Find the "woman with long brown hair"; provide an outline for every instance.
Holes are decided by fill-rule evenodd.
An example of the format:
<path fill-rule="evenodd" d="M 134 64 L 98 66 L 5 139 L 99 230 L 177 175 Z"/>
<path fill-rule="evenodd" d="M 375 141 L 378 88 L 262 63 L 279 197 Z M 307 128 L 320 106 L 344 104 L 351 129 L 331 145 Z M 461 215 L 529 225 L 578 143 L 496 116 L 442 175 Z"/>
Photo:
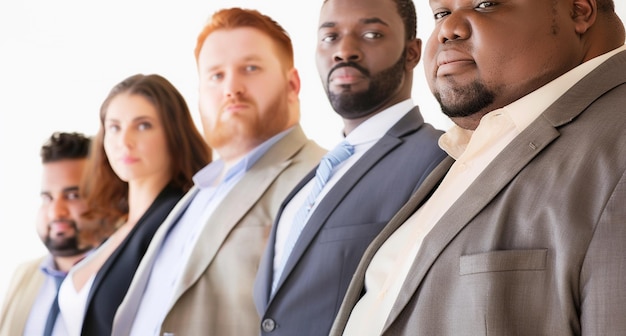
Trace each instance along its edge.
<path fill-rule="evenodd" d="M 134 274 L 156 230 L 181 198 L 193 186 L 192 175 L 211 161 L 211 151 L 194 124 L 185 100 L 176 88 L 162 76 L 138 74 L 125 79 L 114 87 L 102 104 L 100 112 L 100 128 L 94 140 L 91 150 L 91 166 L 83 183 L 89 209 L 87 216 L 95 216 L 103 218 L 114 227 L 114 232 L 95 252 L 74 267 L 61 286 L 59 301 L 62 314 L 71 335 L 110 335 L 112 322 L 117 309 L 127 291 Z"/>

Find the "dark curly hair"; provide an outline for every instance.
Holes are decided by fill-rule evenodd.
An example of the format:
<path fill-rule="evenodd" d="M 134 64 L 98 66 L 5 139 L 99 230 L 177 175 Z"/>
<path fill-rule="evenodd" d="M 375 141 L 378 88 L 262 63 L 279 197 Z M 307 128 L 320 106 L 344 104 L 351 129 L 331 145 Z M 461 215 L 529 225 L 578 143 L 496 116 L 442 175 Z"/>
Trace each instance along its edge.
<path fill-rule="evenodd" d="M 88 157 L 91 142 L 91 138 L 84 135 L 85 134 L 74 132 L 55 132 L 50 137 L 42 146 L 40 152 L 42 163 L 54 162 L 67 159 L 84 159 Z"/>

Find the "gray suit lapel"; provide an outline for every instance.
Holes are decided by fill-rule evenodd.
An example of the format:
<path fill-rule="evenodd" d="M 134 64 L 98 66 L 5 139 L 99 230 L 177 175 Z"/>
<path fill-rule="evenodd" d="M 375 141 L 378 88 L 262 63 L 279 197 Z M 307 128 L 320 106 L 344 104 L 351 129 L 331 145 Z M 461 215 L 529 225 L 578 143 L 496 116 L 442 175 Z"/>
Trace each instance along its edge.
<path fill-rule="evenodd" d="M 313 178 L 314 178 L 317 167 L 316 166 L 299 182 L 283 201 L 275 218 L 270 233 L 267 244 L 270 248 L 266 248 L 261 259 L 257 275 L 257 281 L 255 281 L 255 288 L 254 292 L 255 298 L 255 304 L 260 311 L 266 308 L 272 298 L 269 296 L 276 293 L 271 293 L 272 278 L 273 274 L 274 247 L 276 243 L 277 225 L 286 205 L 290 202 L 297 193 L 301 189 Z M 258 294 L 263 296 L 257 298 Z"/>
<path fill-rule="evenodd" d="M 282 273 L 281 278 L 276 291 L 279 291 L 283 283 L 311 243 L 316 235 L 342 200 L 349 192 L 356 183 L 387 153 L 401 143 L 401 139 L 385 136 L 364 156 L 337 182 L 320 203 L 303 229 L 289 257 Z"/>
<path fill-rule="evenodd" d="M 354 274 L 341 306 L 331 330 L 330 335 L 336 336 L 342 334 L 353 308 L 361 297 L 363 293 L 365 274 L 370 263 L 376 253 L 388 238 L 419 208 L 441 181 L 455 160 L 447 156 L 428 176 L 413 195 L 383 229 L 367 248 Z"/>
<path fill-rule="evenodd" d="M 498 155 L 477 178 L 450 208 L 425 238 L 416 258 L 401 289 L 401 293 L 415 293 L 427 272 L 442 251 L 464 226 L 468 224 L 519 172 L 526 165 L 560 134 L 545 119 L 540 118 L 533 124 L 532 131 L 521 134 Z M 394 305 L 387 321 L 386 327 L 396 318 L 411 298 L 411 295 L 400 295 Z M 501 167 L 508 167 L 502 170 Z"/>
<path fill-rule="evenodd" d="M 614 69 L 623 69 L 626 65 L 626 52 L 622 52 L 605 62 L 575 85 L 549 107 L 499 154 L 476 179 L 425 238 L 400 292 L 406 295 L 399 295 L 387 320 L 384 330 L 395 320 L 411 298 L 416 293 L 428 270 L 445 247 L 458 233 L 468 223 L 499 194 L 515 176 L 546 147 L 560 135 L 556 128 L 572 121 L 600 96 L 616 86 L 624 83 L 623 75 Z"/>
<path fill-rule="evenodd" d="M 407 134 L 413 132 L 423 125 L 423 119 L 419 113 L 418 107 L 415 107 L 399 121 L 362 157 L 346 173 L 333 187 L 323 199 L 318 206 L 307 223 L 297 241 L 286 263 L 276 290 L 278 292 L 283 283 L 335 209 L 358 182 L 388 153 L 398 146 L 404 141 L 400 138 Z"/>

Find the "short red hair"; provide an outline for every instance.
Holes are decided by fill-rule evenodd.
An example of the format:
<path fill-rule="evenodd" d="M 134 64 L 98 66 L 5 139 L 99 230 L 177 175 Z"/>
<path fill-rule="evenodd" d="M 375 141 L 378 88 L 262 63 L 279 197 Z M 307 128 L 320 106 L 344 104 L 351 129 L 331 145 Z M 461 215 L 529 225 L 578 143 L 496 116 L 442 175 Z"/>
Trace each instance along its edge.
<path fill-rule="evenodd" d="M 209 35 L 214 32 L 221 29 L 233 29 L 243 27 L 255 28 L 269 36 L 275 43 L 279 52 L 286 62 L 289 69 L 294 67 L 294 59 L 292 42 L 287 32 L 278 23 L 268 16 L 260 13 L 256 10 L 249 9 L 235 8 L 223 9 L 215 12 L 199 34 L 195 50 L 196 61 L 198 61 L 200 52 L 204 42 Z"/>

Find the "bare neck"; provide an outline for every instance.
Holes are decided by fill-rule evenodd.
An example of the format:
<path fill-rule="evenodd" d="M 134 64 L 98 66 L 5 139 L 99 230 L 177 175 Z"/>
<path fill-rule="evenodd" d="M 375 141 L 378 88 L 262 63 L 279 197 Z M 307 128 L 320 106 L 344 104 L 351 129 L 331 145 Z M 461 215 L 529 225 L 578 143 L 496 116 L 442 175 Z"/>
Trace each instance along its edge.
<path fill-rule="evenodd" d="M 72 267 L 82 259 L 84 258 L 85 254 L 78 254 L 80 255 L 70 256 L 57 256 L 53 257 L 53 259 L 59 271 L 67 273 Z"/>

